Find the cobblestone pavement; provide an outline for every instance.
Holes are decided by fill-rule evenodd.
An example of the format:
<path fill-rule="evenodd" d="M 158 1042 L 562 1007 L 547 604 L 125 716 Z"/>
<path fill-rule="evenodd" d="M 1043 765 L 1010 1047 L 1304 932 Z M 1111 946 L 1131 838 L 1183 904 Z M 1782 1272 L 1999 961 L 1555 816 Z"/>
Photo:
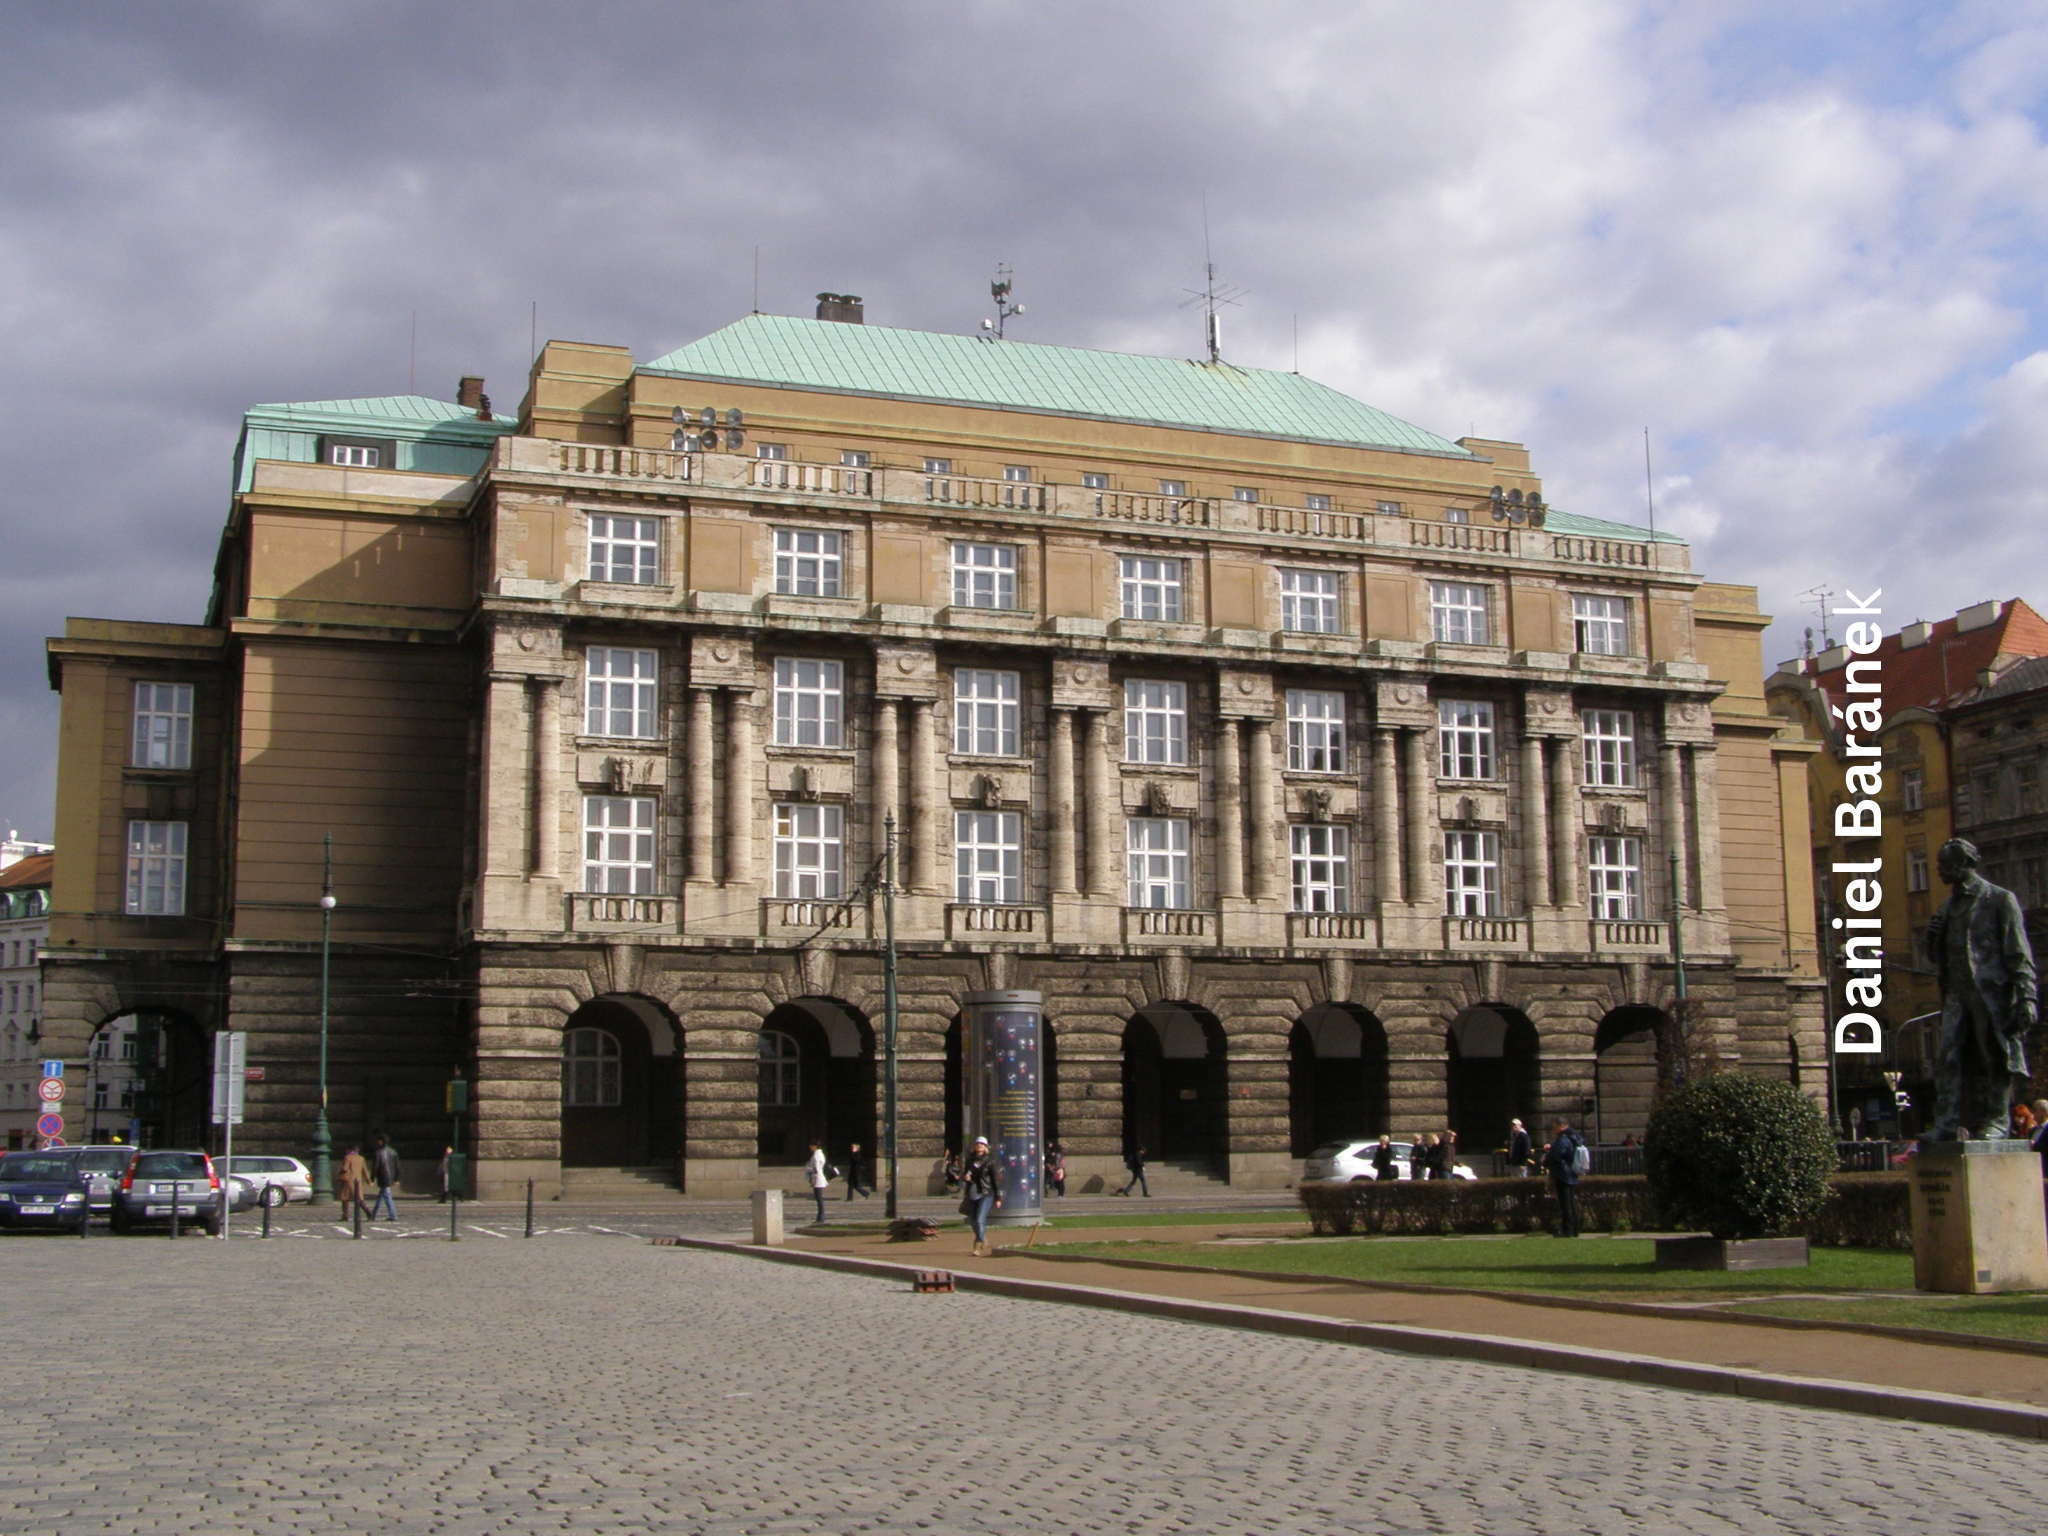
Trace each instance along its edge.
<path fill-rule="evenodd" d="M 983 1296 L 917 1296 L 892 1284 L 583 1232 L 535 1239 L 403 1242 L 0 1239 L 0 1274 L 13 1324 L 0 1385 L 15 1406 L 0 1467 L 0 1532 L 215 1533 L 758 1533 L 1427 1533 L 1894 1532 L 2004 1532 L 2048 1476 L 2048 1449 L 1984 1435 Z"/>

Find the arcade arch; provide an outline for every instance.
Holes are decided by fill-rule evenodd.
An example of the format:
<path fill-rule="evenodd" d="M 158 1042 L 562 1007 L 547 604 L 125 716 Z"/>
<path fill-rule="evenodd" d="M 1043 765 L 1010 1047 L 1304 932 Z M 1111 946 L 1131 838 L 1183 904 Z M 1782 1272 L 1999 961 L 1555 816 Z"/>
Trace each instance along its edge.
<path fill-rule="evenodd" d="M 876 1128 L 875 1034 L 864 1014 L 837 999 L 804 996 L 777 1006 L 763 1022 L 757 1040 L 757 1159 L 762 1166 L 802 1166 L 811 1140 L 820 1140 L 836 1159 L 856 1140 L 867 1149 L 872 1168 Z"/>
<path fill-rule="evenodd" d="M 561 1162 L 564 1167 L 621 1167 L 672 1166 L 681 1151 L 682 1090 L 678 1027 L 666 1011 L 646 998 L 614 993 L 586 1002 L 571 1015 L 564 1026 L 561 1073 Z"/>
<path fill-rule="evenodd" d="M 1197 1164 L 1220 1174 L 1228 1166 L 1226 1040 L 1220 1021 L 1206 1010 L 1182 1001 L 1149 1005 L 1131 1017 L 1124 1030 L 1122 1052 L 1123 1136 L 1125 1152 L 1142 1145 L 1149 1157 Z"/>
<path fill-rule="evenodd" d="M 1508 1145 L 1510 1119 L 1521 1118 L 1535 1133 L 1539 1100 L 1539 1038 L 1534 1024 L 1520 1011 L 1503 1004 L 1487 1004 L 1465 1009 L 1446 1031 L 1448 1127 L 1458 1134 L 1461 1157 L 1469 1160 L 1483 1152 Z"/>
<path fill-rule="evenodd" d="M 1389 1130 L 1389 1074 L 1387 1034 L 1380 1020 L 1369 1011 L 1351 1004 L 1329 1004 L 1312 1007 L 1291 1027 L 1289 1040 L 1290 1155 L 1305 1158 L 1320 1144 L 1345 1138 L 1376 1136 Z"/>

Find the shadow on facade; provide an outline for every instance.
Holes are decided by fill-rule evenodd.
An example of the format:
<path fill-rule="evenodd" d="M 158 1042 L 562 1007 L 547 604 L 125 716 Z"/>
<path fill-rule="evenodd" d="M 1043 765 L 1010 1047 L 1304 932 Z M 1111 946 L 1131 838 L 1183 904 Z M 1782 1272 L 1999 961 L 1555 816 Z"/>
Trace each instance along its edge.
<path fill-rule="evenodd" d="M 1137 1145 L 1157 1159 L 1197 1164 L 1221 1175 L 1227 1165 L 1227 1103 L 1226 1040 L 1220 1021 L 1205 1009 L 1184 1002 L 1152 1004 L 1131 1017 L 1124 1030 L 1122 1046 L 1123 1141 L 1126 1154 Z"/>
<path fill-rule="evenodd" d="M 660 1005 L 636 995 L 608 995 L 584 1004 L 566 1021 L 563 1045 L 561 1160 L 564 1167 L 621 1167 L 672 1166 L 681 1150 L 682 1091 L 679 1025 Z"/>
<path fill-rule="evenodd" d="M 1384 1026 L 1370 1011 L 1352 1004 L 1323 1004 L 1309 1010 L 1291 1027 L 1289 1041 L 1290 1154 L 1304 1159 L 1319 1145 L 1341 1139 L 1375 1137 L 1390 1130 L 1388 1044 Z"/>
<path fill-rule="evenodd" d="M 839 1161 L 854 1140 L 863 1143 L 873 1168 L 876 1121 L 875 1031 L 862 1013 L 841 1000 L 808 996 L 779 1005 L 765 1020 L 759 1034 L 757 1158 L 761 1166 L 802 1166 L 812 1139 L 822 1142 L 831 1158 Z"/>
<path fill-rule="evenodd" d="M 1534 1134 L 1539 1118 L 1539 1036 L 1533 1023 L 1520 1011 L 1503 1004 L 1485 1004 L 1465 1010 L 1447 1030 L 1447 1096 L 1449 1128 L 1458 1134 L 1460 1158 L 1467 1161 L 1508 1144 L 1510 1119 L 1521 1118 Z M 1474 1162 L 1475 1171 L 1486 1171 Z"/>

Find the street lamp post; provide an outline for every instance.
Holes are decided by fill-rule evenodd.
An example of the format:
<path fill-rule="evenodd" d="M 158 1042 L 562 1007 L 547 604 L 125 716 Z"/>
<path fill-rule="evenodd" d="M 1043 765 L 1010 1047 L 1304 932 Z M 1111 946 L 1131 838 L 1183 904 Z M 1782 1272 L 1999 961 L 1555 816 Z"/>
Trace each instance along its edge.
<path fill-rule="evenodd" d="M 319 1105 L 313 1139 L 312 1200 L 318 1204 L 332 1200 L 331 1142 L 328 1114 L 329 994 L 331 919 L 336 903 L 332 887 L 332 835 L 330 831 L 323 839 L 323 889 L 319 904 L 321 913 L 321 948 L 319 1014 Z"/>
<path fill-rule="evenodd" d="M 893 809 L 885 816 L 885 863 L 883 887 L 885 918 L 885 1002 L 884 1006 L 885 1074 L 885 1125 L 884 1152 L 888 1173 L 886 1215 L 892 1222 L 899 1217 L 898 1168 L 898 1001 L 895 932 L 896 860 L 896 825 Z"/>
<path fill-rule="evenodd" d="M 1674 1012 L 1679 1053 L 1675 1076 L 1679 1084 L 1690 1080 L 1691 1024 L 1682 933 L 1683 895 L 1680 853 L 1674 849 L 1669 852 L 1671 902 L 1670 913 L 1670 938 L 1674 972 Z"/>

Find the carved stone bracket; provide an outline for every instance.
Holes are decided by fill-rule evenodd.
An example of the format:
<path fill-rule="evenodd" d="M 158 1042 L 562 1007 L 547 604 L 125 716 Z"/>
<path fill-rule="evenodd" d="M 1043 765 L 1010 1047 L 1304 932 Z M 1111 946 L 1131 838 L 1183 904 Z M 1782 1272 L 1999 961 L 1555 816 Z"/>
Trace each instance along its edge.
<path fill-rule="evenodd" d="M 1266 672 L 1224 668 L 1218 673 L 1217 711 L 1224 718 L 1270 719 L 1273 715 L 1275 698 L 1272 676 Z"/>
<path fill-rule="evenodd" d="M 1119 707 L 1121 702 L 1111 682 L 1107 662 L 1096 658 L 1060 655 L 1052 663 L 1051 705 L 1056 708 L 1107 710 Z"/>
<path fill-rule="evenodd" d="M 1396 676 L 1377 681 L 1374 686 L 1374 719 L 1376 725 L 1421 728 L 1434 728 L 1437 722 L 1435 705 L 1431 699 L 1426 678 L 1418 676 Z"/>
<path fill-rule="evenodd" d="M 874 647 L 876 697 L 887 699 L 934 700 L 939 696 L 939 676 L 935 651 L 929 646 L 878 644 Z"/>
<path fill-rule="evenodd" d="M 1711 706 L 1707 700 L 1697 697 L 1666 700 L 1663 711 L 1662 732 L 1664 740 L 1694 745 L 1708 745 L 1714 742 L 1714 726 Z"/>
<path fill-rule="evenodd" d="M 753 691 L 757 682 L 753 643 L 749 638 L 727 635 L 698 635 L 691 639 L 689 683 L 695 687 L 723 687 Z"/>
<path fill-rule="evenodd" d="M 1581 729 L 1578 714 L 1569 690 L 1538 688 L 1529 688 L 1524 695 L 1524 728 L 1529 734 L 1564 737 L 1575 737 Z"/>

